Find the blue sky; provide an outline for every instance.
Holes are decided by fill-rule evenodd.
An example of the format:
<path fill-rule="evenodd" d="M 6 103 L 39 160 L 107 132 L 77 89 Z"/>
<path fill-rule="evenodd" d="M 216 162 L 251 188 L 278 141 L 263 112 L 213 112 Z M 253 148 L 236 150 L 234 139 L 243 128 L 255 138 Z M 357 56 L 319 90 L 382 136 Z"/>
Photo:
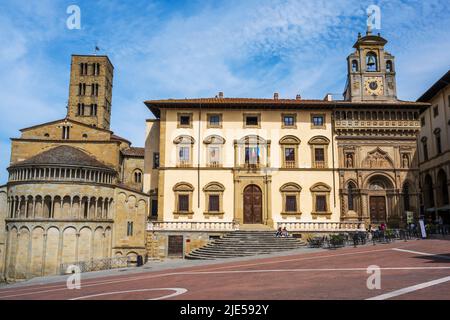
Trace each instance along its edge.
<path fill-rule="evenodd" d="M 272 97 L 274 92 L 279 92 L 281 98 L 294 98 L 299 92 L 303 98 L 323 98 L 326 93 L 342 94 L 344 88 L 346 72 L 346 56 L 351 53 L 358 32 L 366 32 L 366 8 L 373 3 L 381 8 L 381 34 L 389 40 L 387 50 L 396 56 L 398 94 L 400 99 L 415 100 L 433 83 L 449 69 L 450 61 L 450 0 L 391 0 L 387 1 L 329 0 L 310 0 L 180 1 L 131 1 L 109 0 L 94 1 L 2 0 L 0 4 L 0 184 L 6 182 L 10 151 L 10 138 L 19 136 L 19 129 L 64 117 L 68 93 L 70 54 L 91 54 L 97 42 L 102 54 L 108 54 L 115 67 L 112 126 L 114 132 L 131 140 L 135 146 L 142 146 L 144 139 L 144 120 L 152 116 L 142 102 L 147 99 L 197 97 L 212 97 L 222 90 L 226 97 Z M 66 27 L 67 7 L 74 4 L 81 8 L 81 30 L 70 30 Z"/>

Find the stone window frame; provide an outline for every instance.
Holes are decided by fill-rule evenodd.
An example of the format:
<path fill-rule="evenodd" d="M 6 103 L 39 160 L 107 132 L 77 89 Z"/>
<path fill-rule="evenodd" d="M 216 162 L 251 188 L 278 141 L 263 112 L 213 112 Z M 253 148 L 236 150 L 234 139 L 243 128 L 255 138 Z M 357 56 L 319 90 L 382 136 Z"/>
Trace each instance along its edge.
<path fill-rule="evenodd" d="M 261 127 L 261 113 L 244 113 L 243 116 L 243 128 L 255 128 L 260 129 Z M 258 120 L 258 124 L 256 125 L 247 125 L 246 122 L 247 117 L 249 117 L 249 116 L 253 117 L 257 117 Z"/>
<path fill-rule="evenodd" d="M 253 168 L 270 167 L 271 147 L 271 140 L 267 140 L 259 135 L 251 134 L 245 136 L 238 140 L 234 140 L 235 162 L 235 168 Z M 254 147 L 254 145 L 258 147 L 261 153 L 261 157 L 259 159 L 259 163 L 254 166 L 247 164 L 245 160 L 246 148 L 249 147 Z"/>
<path fill-rule="evenodd" d="M 141 169 L 137 168 L 135 168 L 132 175 L 133 183 L 138 184 L 142 184 L 143 178 L 143 173 Z"/>
<path fill-rule="evenodd" d="M 281 120 L 282 126 L 281 124 L 282 129 L 297 129 L 297 114 L 295 113 L 282 113 L 281 116 Z M 291 125 L 286 125 L 284 120 L 286 116 L 287 117 L 289 116 L 294 118 L 294 124 L 290 126 Z"/>
<path fill-rule="evenodd" d="M 152 163 L 152 168 L 155 169 L 159 169 L 160 163 L 160 153 L 158 152 L 153 152 Z"/>
<path fill-rule="evenodd" d="M 205 206 L 204 215 L 222 215 L 224 214 L 223 203 L 223 194 L 225 190 L 225 188 L 221 183 L 217 182 L 213 181 L 215 182 L 211 182 L 204 186 L 203 191 L 205 195 Z M 219 196 L 219 211 L 209 211 L 209 196 L 212 196 L 210 195 L 215 195 Z"/>
<path fill-rule="evenodd" d="M 309 140 L 308 144 L 310 145 L 311 149 L 311 166 L 312 168 L 321 169 L 328 168 L 328 149 L 330 142 L 330 141 L 327 137 L 323 136 L 315 136 Z M 316 161 L 315 158 L 315 150 L 318 148 L 323 148 L 324 150 L 324 162 L 323 166 L 318 166 Z"/>
<path fill-rule="evenodd" d="M 310 115 L 311 125 L 311 129 L 326 129 L 326 114 L 324 113 L 311 113 Z M 323 125 L 319 126 L 314 125 L 314 120 L 313 122 L 314 117 L 322 117 L 323 119 Z"/>
<path fill-rule="evenodd" d="M 282 210 L 281 215 L 301 215 L 302 213 L 300 209 L 300 194 L 302 189 L 301 186 L 293 182 L 290 182 L 285 184 L 280 187 L 280 191 L 282 198 Z M 296 198 L 296 211 L 287 211 L 286 208 L 286 202 L 287 196 L 295 196 Z"/>
<path fill-rule="evenodd" d="M 441 130 L 440 128 L 436 128 L 433 132 L 435 145 L 436 147 L 436 154 L 438 155 L 442 154 L 442 143 Z"/>
<path fill-rule="evenodd" d="M 314 184 L 310 189 L 311 195 L 312 193 L 313 207 L 312 205 L 313 210 L 311 214 L 314 215 L 330 215 L 332 214 L 330 204 L 330 199 L 331 187 L 326 184 L 322 182 L 321 182 Z M 322 212 L 322 211 L 318 212 L 316 207 L 317 201 L 317 196 L 325 196 L 326 206 L 326 211 Z"/>
<path fill-rule="evenodd" d="M 185 128 L 192 129 L 193 127 L 193 113 L 185 112 L 181 112 L 177 113 L 177 128 Z M 189 116 L 190 118 L 189 125 L 182 125 L 181 122 L 181 117 L 184 116 Z"/>
<path fill-rule="evenodd" d="M 344 195 L 346 199 L 346 206 L 347 212 L 358 212 L 358 192 L 358 187 L 355 181 L 354 180 L 350 180 L 348 181 L 347 181 Z M 350 200 L 352 200 L 352 204 L 353 208 L 351 210 L 350 205 Z"/>
<path fill-rule="evenodd" d="M 188 135 L 181 135 L 177 137 L 176 137 L 173 142 L 176 146 L 176 166 L 179 167 L 192 167 L 193 161 L 193 146 L 195 143 L 195 139 L 192 137 Z M 179 157 L 180 148 L 182 147 L 186 147 L 188 146 L 189 148 L 189 160 L 183 163 L 182 162 Z"/>
<path fill-rule="evenodd" d="M 186 182 L 179 182 L 173 187 L 173 191 L 175 196 L 175 203 L 173 215 L 192 215 L 193 213 L 192 204 L 193 206 L 193 196 L 194 188 L 190 183 Z M 189 203 L 188 204 L 189 206 L 188 211 L 179 211 L 179 196 L 181 195 L 187 195 Z"/>
<path fill-rule="evenodd" d="M 428 147 L 427 136 L 426 138 L 425 136 L 421 138 L 422 148 L 422 154 L 424 161 L 428 161 L 429 159 L 429 152 Z"/>
<path fill-rule="evenodd" d="M 299 167 L 299 146 L 301 142 L 302 141 L 298 138 L 292 135 L 289 135 L 282 137 L 279 142 L 279 143 L 281 147 L 282 159 L 281 164 L 282 168 L 288 168 L 290 169 Z M 294 164 L 292 167 L 288 167 L 286 163 L 285 154 L 285 150 L 288 148 L 294 148 L 295 156 Z"/>
<path fill-rule="evenodd" d="M 221 113 L 207 113 L 206 118 L 207 116 L 207 128 L 216 128 L 220 129 L 222 128 L 223 118 L 223 114 Z M 219 124 L 217 125 L 212 125 L 210 122 L 210 117 L 213 116 L 219 116 Z"/>
<path fill-rule="evenodd" d="M 205 138 L 203 142 L 206 146 L 206 166 L 209 167 L 222 167 L 223 165 L 223 156 L 222 158 L 223 150 L 223 145 L 225 144 L 226 140 L 222 137 L 218 135 L 210 135 Z M 219 163 L 213 163 L 210 161 L 210 157 L 209 148 L 210 145 L 212 145 L 219 148 Z"/>
<path fill-rule="evenodd" d="M 439 105 L 435 105 L 432 110 L 433 112 L 433 116 L 435 119 L 438 115 L 439 117 Z"/>

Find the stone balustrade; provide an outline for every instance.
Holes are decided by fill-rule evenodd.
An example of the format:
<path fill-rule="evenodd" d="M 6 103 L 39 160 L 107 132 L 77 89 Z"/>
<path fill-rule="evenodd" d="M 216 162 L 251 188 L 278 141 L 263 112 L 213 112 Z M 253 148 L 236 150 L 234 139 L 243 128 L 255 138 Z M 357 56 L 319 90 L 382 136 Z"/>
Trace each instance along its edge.
<path fill-rule="evenodd" d="M 233 231 L 239 229 L 239 225 L 233 222 L 160 222 L 156 221 L 154 222 L 149 222 L 147 225 L 147 231 Z"/>
<path fill-rule="evenodd" d="M 411 127 L 416 128 L 421 126 L 419 120 L 337 120 L 335 124 L 337 128 L 349 128 L 347 127 L 356 128 L 392 128 L 401 127 L 399 128 Z"/>
<path fill-rule="evenodd" d="M 239 226 L 237 223 L 229 222 L 169 222 L 155 221 L 147 223 L 147 231 L 206 231 L 204 232 L 213 231 L 232 231 L 239 230 Z M 338 232 L 361 231 L 365 231 L 365 227 L 363 222 L 278 222 L 277 227 L 286 227 L 287 231 L 310 232 Z"/>
<path fill-rule="evenodd" d="M 290 232 L 294 231 L 309 232 L 338 232 L 361 231 L 365 231 L 365 226 L 363 222 L 278 222 L 277 227 L 285 228 Z"/>

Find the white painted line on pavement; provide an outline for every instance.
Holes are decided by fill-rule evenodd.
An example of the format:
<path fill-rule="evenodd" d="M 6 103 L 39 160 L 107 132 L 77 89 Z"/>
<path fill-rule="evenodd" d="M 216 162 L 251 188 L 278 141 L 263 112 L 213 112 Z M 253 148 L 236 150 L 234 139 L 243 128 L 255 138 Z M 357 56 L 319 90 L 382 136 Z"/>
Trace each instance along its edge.
<path fill-rule="evenodd" d="M 369 298 L 365 300 L 385 300 L 390 298 L 395 297 L 409 293 L 422 289 L 436 285 L 450 281 L 450 276 L 446 277 L 427 282 L 408 287 L 401 289 L 388 293 Z"/>
<path fill-rule="evenodd" d="M 188 290 L 184 288 L 153 288 L 149 289 L 143 289 L 131 290 L 123 291 L 109 292 L 78 297 L 77 298 L 69 299 L 70 300 L 74 300 L 89 299 L 89 298 L 105 296 L 109 295 L 120 294 L 138 292 L 159 291 L 175 291 L 175 292 L 167 295 L 155 298 L 149 299 L 147 300 L 161 300 L 166 299 L 186 293 Z"/>
<path fill-rule="evenodd" d="M 398 248 L 394 248 L 391 250 L 397 251 L 411 253 L 419 255 L 428 256 L 432 256 L 444 259 L 450 259 L 450 256 L 438 255 L 439 254 L 428 253 L 416 251 L 403 249 Z"/>

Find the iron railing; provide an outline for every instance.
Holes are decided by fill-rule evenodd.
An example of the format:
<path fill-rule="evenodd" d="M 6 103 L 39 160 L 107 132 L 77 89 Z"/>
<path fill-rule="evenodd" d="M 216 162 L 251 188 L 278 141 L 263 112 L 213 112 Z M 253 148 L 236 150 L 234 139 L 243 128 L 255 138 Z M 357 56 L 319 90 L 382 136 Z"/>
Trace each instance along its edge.
<path fill-rule="evenodd" d="M 73 266 L 80 268 L 80 272 L 86 272 L 104 270 L 112 269 L 129 267 L 131 263 L 130 257 L 115 257 L 113 258 L 93 259 L 86 261 L 80 261 L 72 263 L 64 263 L 60 264 L 60 274 L 72 273 Z"/>

